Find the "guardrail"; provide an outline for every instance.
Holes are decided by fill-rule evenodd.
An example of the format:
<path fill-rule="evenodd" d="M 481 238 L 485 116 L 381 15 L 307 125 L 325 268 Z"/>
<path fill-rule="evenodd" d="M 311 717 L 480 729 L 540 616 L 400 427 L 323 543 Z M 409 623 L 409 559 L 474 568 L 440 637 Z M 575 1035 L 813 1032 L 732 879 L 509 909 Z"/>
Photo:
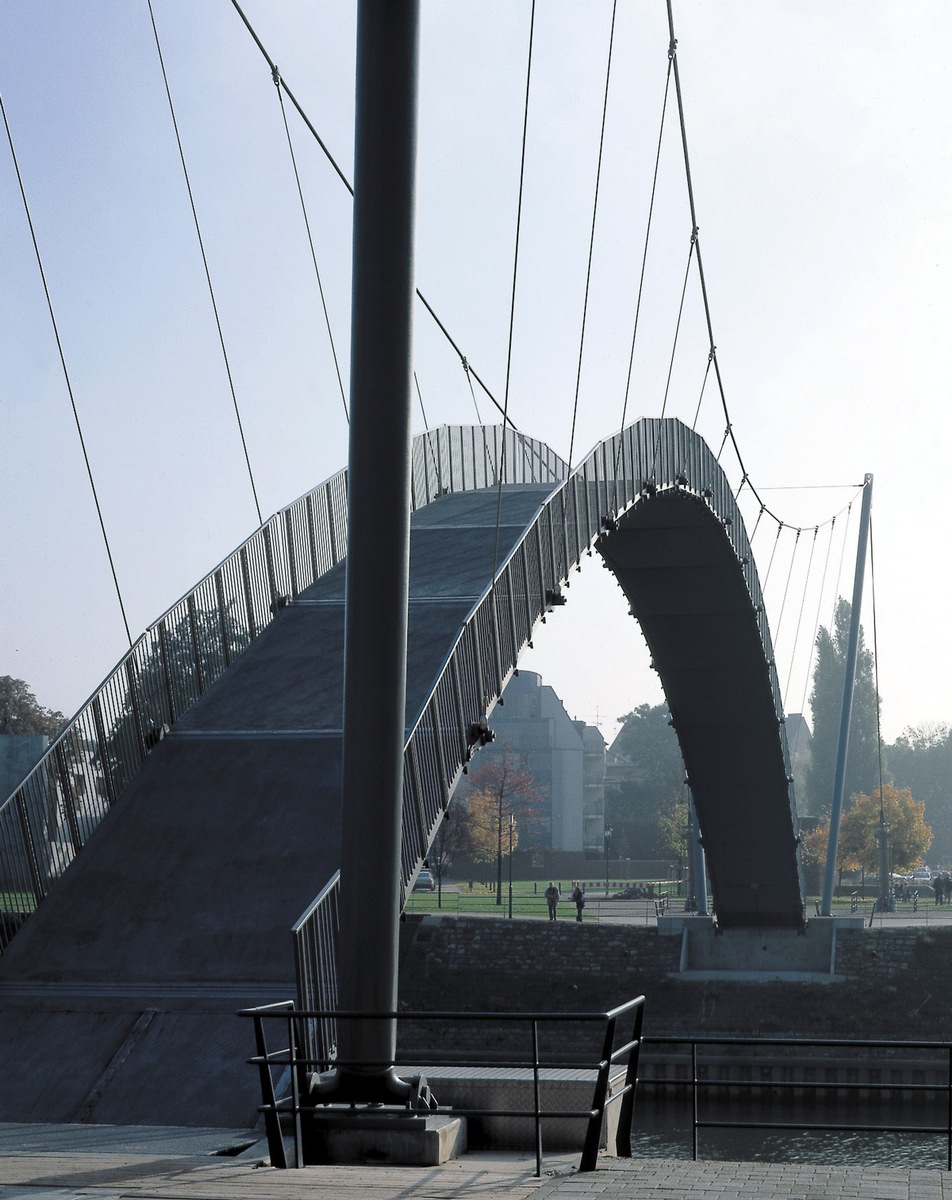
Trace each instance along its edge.
<path fill-rule="evenodd" d="M 703 441 L 680 422 L 643 419 L 598 446 L 549 499 L 497 572 L 450 649 L 429 699 L 423 704 L 405 747 L 403 871 L 405 883 L 411 879 L 425 856 L 474 743 L 472 727 L 497 701 L 536 625 L 561 600 L 560 591 L 571 570 L 607 524 L 649 489 L 668 486 L 690 488 L 702 495 L 721 516 L 745 574 L 765 649 L 778 719 L 782 716 L 782 704 L 760 587 L 743 522 L 728 481 Z"/>
<path fill-rule="evenodd" d="M 448 1057 L 415 1054 L 411 1064 L 396 1057 L 387 1063 L 337 1062 L 338 1066 L 394 1068 L 405 1076 L 408 1068 L 447 1066 L 468 1070 L 490 1067 L 501 1071 L 524 1070 L 533 1085 L 531 1108 L 487 1108 L 453 1105 L 424 1109 L 449 1116 L 531 1118 L 533 1122 L 537 1177 L 542 1178 L 542 1123 L 546 1120 L 579 1118 L 587 1122 L 579 1171 L 595 1171 L 603 1119 L 610 1104 L 621 1103 L 614 1152 L 620 1157 L 631 1157 L 631 1129 L 644 1015 L 645 997 L 641 996 L 603 1013 L 449 1013 L 445 1012 L 335 1013 L 330 1010 L 301 1010 L 291 1001 L 239 1011 L 239 1016 L 253 1019 L 256 1055 L 248 1061 L 257 1068 L 263 1098 L 258 1110 L 263 1113 L 272 1166 L 288 1167 L 281 1119 L 289 1125 L 294 1144 L 293 1165 L 305 1166 L 305 1130 L 302 1119 L 326 1111 L 326 1102 L 310 1098 L 310 1072 L 322 1070 L 325 1064 L 310 1057 L 310 1026 L 337 1017 L 361 1020 L 385 1018 L 406 1021 L 524 1026 L 530 1052 L 505 1058 L 467 1057 L 465 1064 Z M 567 1022 L 604 1025 L 599 1055 L 596 1061 L 581 1063 L 540 1052 L 540 1027 Z M 595 1072 L 592 1102 L 584 1109 L 542 1109 L 540 1087 L 542 1072 L 555 1069 L 587 1069 Z M 286 1045 L 269 1050 L 266 1025 L 279 1021 Z M 609 1087 L 613 1065 L 625 1063 L 625 1083 L 611 1095 Z M 358 1106 L 347 1110 L 350 1116 L 380 1116 L 380 1106 Z M 416 1076 L 412 1094 L 426 1094 L 425 1078 Z M 631 1034 L 616 1046 L 619 1033 L 631 1028 Z"/>
<path fill-rule="evenodd" d="M 758 1129 L 771 1132 L 786 1131 L 869 1133 L 911 1133 L 940 1136 L 946 1139 L 946 1169 L 952 1172 L 952 1042 L 775 1038 L 707 1037 L 691 1038 L 643 1037 L 642 1046 L 648 1054 L 657 1047 L 685 1047 L 670 1079 L 666 1067 L 640 1082 L 662 1087 L 689 1088 L 692 1107 L 692 1158 L 698 1159 L 698 1135 L 701 1130 Z M 945 1097 L 946 1120 L 942 1124 L 909 1126 L 897 1123 L 814 1122 L 713 1119 L 701 1116 L 703 1095 L 750 1096 L 771 1099 L 825 1095 L 835 1107 L 836 1099 L 849 1100 L 859 1095 L 890 1099 L 896 1096 Z M 929 1072 L 939 1081 L 926 1082 Z"/>
<path fill-rule="evenodd" d="M 727 478 L 703 440 L 680 421 L 644 418 L 598 445 L 550 497 L 506 560 L 498 566 L 495 586 L 489 584 L 451 647 L 431 694 L 414 722 L 405 746 L 402 855 L 403 893 L 424 859 L 475 743 L 472 730 L 500 696 L 537 622 L 560 601 L 560 588 L 602 530 L 643 495 L 667 487 L 684 488 L 700 496 L 719 514 L 745 576 L 764 648 L 778 722 L 782 716 L 782 702 L 759 581 L 742 517 Z M 305 943 L 296 953 L 299 959 L 315 948 L 326 964 L 336 964 L 336 951 L 306 929 L 307 923 L 322 921 L 314 906 L 294 925 L 294 938 Z M 310 963 L 298 981 L 298 1004 L 303 1008 L 321 1007 L 311 988 L 319 967 Z M 335 1047 L 331 1024 L 324 1031 L 330 1041 L 310 1047 L 315 1060 L 332 1059 Z M 527 472 L 532 458 L 523 452 L 520 466 Z M 336 981 L 325 986 L 336 992 Z"/>
<path fill-rule="evenodd" d="M 152 748 L 264 630 L 276 613 L 345 557 L 347 533 L 347 473 L 345 469 L 277 513 L 144 632 L 122 660 L 51 745 L 37 766 L 0 808 L 0 953 L 77 855 L 108 811 L 119 800 Z M 491 487 L 503 472 L 507 482 L 557 480 L 565 474 L 564 463 L 543 444 L 498 426 L 441 428 L 415 438 L 412 453 L 412 502 L 415 509 L 445 492 Z"/>

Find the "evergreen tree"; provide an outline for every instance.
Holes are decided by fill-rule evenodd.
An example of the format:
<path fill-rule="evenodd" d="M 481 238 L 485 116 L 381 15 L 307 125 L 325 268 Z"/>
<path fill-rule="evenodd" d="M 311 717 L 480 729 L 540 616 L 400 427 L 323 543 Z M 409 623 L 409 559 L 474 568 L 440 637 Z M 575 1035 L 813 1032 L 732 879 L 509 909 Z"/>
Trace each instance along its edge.
<path fill-rule="evenodd" d="M 683 796 L 684 766 L 677 737 L 671 725 L 668 706 L 643 704 L 622 718 L 623 725 L 612 746 L 612 751 L 632 764 L 631 776 L 606 792 L 606 821 L 613 829 L 612 848 L 616 855 L 624 857 L 651 858 L 665 856 L 668 852 L 661 824 L 662 818 L 671 816 Z"/>
<path fill-rule="evenodd" d="M 944 869 L 952 863 L 952 729 L 944 723 L 905 729 L 895 743 L 885 748 L 885 755 L 890 773 L 896 786 L 908 789 L 925 804 L 925 819 L 933 830 L 934 838 L 932 853 L 934 861 Z"/>
<path fill-rule="evenodd" d="M 808 806 L 811 814 L 830 815 L 839 736 L 851 612 L 851 605 L 841 596 L 837 603 L 832 632 L 821 626 L 816 641 L 816 660 L 810 701 L 813 719 L 812 757 L 807 776 Z M 849 797 L 863 793 L 871 794 L 879 784 L 878 725 L 879 700 L 874 684 L 872 652 L 864 645 L 863 631 L 860 627 L 845 779 L 845 808 L 849 807 Z"/>

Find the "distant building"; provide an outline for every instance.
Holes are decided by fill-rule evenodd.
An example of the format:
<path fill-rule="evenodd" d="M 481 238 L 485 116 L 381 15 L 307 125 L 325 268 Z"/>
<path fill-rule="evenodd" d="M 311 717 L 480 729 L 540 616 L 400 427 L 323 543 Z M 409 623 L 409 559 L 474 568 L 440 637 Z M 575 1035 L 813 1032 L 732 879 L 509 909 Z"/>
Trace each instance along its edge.
<path fill-rule="evenodd" d="M 562 851 L 602 853 L 604 843 L 605 741 L 597 727 L 570 718 L 559 696 L 535 672 L 521 671 L 508 685 L 503 695 L 503 702 L 494 709 L 490 723 L 497 739 L 478 752 L 480 757 L 503 753 L 505 744 L 520 757 L 536 779 L 544 796 L 549 848 Z"/>

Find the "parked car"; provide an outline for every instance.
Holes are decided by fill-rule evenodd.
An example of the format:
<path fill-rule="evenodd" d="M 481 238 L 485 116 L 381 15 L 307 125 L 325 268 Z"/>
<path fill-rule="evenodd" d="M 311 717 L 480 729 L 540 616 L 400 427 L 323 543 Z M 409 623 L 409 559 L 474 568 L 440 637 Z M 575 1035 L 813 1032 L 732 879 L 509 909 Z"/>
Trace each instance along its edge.
<path fill-rule="evenodd" d="M 914 886 L 927 885 L 931 883 L 932 879 L 932 871 L 926 866 L 917 867 L 913 872 L 912 881 Z"/>
<path fill-rule="evenodd" d="M 412 891 L 436 891 L 436 885 L 431 871 L 424 867 L 420 871 L 413 885 Z"/>

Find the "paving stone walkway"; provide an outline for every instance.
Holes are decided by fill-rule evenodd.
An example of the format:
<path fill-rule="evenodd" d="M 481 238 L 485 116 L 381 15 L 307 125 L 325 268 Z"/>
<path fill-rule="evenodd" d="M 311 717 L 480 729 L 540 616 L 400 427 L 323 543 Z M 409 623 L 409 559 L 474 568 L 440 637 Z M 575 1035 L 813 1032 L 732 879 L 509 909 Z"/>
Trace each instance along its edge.
<path fill-rule="evenodd" d="M 246 1131 L 71 1125 L 0 1124 L 0 1200 L 359 1200 L 609 1200 L 837 1200 L 952 1200 L 952 1174 L 934 1170 L 747 1163 L 601 1159 L 596 1173 L 578 1174 L 576 1155 L 547 1157 L 542 1179 L 534 1178 L 534 1156 L 515 1152 L 473 1153 L 440 1167 L 334 1166 L 278 1171 L 267 1165 L 267 1146 Z"/>

